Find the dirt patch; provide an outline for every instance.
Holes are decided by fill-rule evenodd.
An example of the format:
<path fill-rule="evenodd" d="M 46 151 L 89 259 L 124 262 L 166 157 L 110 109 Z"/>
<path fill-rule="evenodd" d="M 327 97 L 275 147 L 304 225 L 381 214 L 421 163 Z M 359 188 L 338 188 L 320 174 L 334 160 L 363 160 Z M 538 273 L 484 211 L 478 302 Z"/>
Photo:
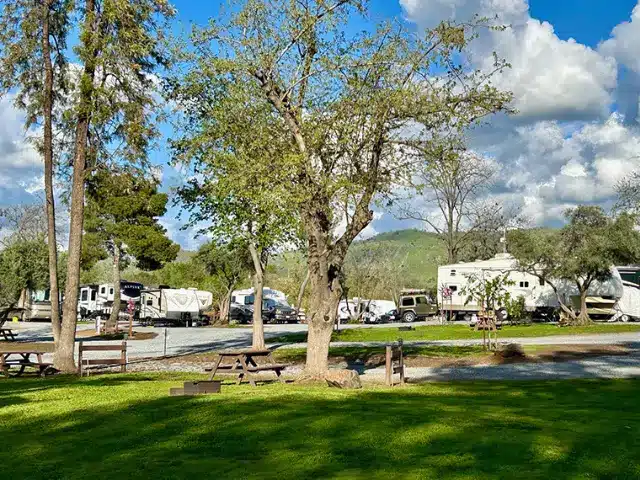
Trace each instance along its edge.
<path fill-rule="evenodd" d="M 76 333 L 76 338 L 80 338 L 84 340 L 108 341 L 115 340 L 123 340 L 126 333 L 128 335 L 128 332 L 124 332 L 115 334 L 110 334 L 96 335 L 95 330 L 81 330 Z M 137 332 L 133 331 L 133 336 L 128 336 L 127 341 L 128 340 L 147 340 L 155 338 L 158 336 L 158 333 L 152 332 Z"/>
<path fill-rule="evenodd" d="M 527 352 L 527 357 L 546 362 L 553 361 L 559 362 L 566 361 L 603 356 L 623 356 L 631 353 L 631 349 L 624 345 L 554 345 L 550 346 L 536 346 L 533 352 Z"/>

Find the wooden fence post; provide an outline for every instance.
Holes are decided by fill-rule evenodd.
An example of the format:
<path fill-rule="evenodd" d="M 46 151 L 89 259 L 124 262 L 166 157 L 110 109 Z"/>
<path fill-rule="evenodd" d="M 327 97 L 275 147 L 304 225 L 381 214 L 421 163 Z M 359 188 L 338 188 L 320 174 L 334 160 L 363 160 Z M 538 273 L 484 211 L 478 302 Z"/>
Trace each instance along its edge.
<path fill-rule="evenodd" d="M 385 378 L 387 386 L 391 386 L 393 385 L 392 376 L 392 368 L 393 370 L 392 361 L 392 346 L 390 345 L 386 345 L 386 361 L 385 365 L 386 369 L 386 380 Z"/>

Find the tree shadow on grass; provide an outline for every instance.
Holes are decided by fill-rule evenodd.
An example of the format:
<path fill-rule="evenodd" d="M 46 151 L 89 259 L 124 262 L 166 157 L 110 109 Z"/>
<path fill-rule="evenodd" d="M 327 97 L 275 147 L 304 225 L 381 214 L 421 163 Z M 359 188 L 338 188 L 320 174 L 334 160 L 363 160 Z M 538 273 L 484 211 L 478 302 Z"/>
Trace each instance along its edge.
<path fill-rule="evenodd" d="M 202 397 L 160 397 L 106 405 L 99 403 L 105 394 L 117 398 L 133 386 L 113 381 L 96 390 L 88 389 L 81 402 L 70 404 L 64 412 L 54 409 L 46 415 L 11 417 L 0 423 L 0 434 L 4 444 L 0 457 L 4 470 L 19 478 L 131 478 L 259 478 L 290 479 L 313 478 L 521 478 L 637 478 L 640 449 L 636 436 L 640 418 L 636 408 L 640 381 L 455 384 L 348 392 L 325 389 L 276 386 L 256 389 L 227 387 L 222 395 Z"/>

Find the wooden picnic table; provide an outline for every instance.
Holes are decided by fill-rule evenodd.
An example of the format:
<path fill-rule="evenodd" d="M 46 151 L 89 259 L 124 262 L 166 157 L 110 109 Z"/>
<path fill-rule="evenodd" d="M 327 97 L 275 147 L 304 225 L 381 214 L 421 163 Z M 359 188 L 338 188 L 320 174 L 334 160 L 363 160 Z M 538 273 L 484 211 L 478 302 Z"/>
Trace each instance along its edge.
<path fill-rule="evenodd" d="M 7 341 L 14 341 L 17 339 L 15 338 L 17 334 L 13 333 L 12 329 L 8 328 L 4 328 L 4 325 L 7 320 L 7 318 L 0 318 L 0 336 L 5 337 L 3 338 Z"/>
<path fill-rule="evenodd" d="M 213 367 L 204 370 L 212 372 L 209 378 L 210 382 L 219 370 L 228 371 L 228 373 L 238 374 L 237 382 L 238 386 L 244 380 L 248 380 L 252 386 L 256 386 L 255 374 L 260 372 L 271 371 L 275 372 L 278 380 L 282 383 L 281 373 L 288 365 L 274 363 L 271 350 L 263 350 L 244 349 L 240 350 L 229 350 L 218 352 L 218 357 Z M 267 363 L 258 364 L 255 358 L 261 358 L 265 359 Z M 225 359 L 231 360 L 231 363 L 221 363 Z"/>
<path fill-rule="evenodd" d="M 51 363 L 43 362 L 43 355 L 48 352 L 41 350 L 30 350 L 24 349 L 19 351 L 12 351 L 0 350 L 0 372 L 8 377 L 16 377 L 22 375 L 27 367 L 32 367 L 36 369 L 38 375 L 43 376 L 56 372 Z"/>

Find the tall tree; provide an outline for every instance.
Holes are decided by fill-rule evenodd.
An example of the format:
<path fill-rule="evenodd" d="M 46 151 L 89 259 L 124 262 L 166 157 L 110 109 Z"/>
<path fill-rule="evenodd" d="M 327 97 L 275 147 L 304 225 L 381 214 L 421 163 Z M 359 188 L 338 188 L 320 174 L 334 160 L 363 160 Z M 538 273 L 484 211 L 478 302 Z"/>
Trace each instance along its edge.
<path fill-rule="evenodd" d="M 571 323 L 580 324 L 590 324 L 586 301 L 589 289 L 597 281 L 601 282 L 610 279 L 614 265 L 634 263 L 640 261 L 640 233 L 635 230 L 635 217 L 625 213 L 614 218 L 608 217 L 600 207 L 590 206 L 581 206 L 566 212 L 567 224 L 560 230 L 537 229 L 527 230 L 517 230 L 510 232 L 509 239 L 510 250 L 517 260 L 521 269 L 536 276 L 553 290 L 563 311 Z M 567 288 L 575 287 L 580 297 L 579 313 L 575 311 L 566 296 Z"/>
<path fill-rule="evenodd" d="M 361 32 L 353 25 L 353 15 L 366 15 L 367 2 L 363 0 L 304 0 L 296 3 L 286 0 L 238 0 L 222 17 L 194 35 L 195 58 L 191 70 L 231 103 L 236 89 L 242 89 L 237 108 L 255 109 L 257 105 L 267 107 L 294 145 L 288 187 L 300 215 L 308 245 L 311 296 L 306 371 L 313 376 L 324 376 L 328 367 L 328 348 L 342 290 L 340 279 L 345 256 L 351 243 L 372 220 L 371 205 L 376 196 L 390 191 L 399 174 L 408 174 L 408 160 L 398 151 L 398 141 L 408 135 L 418 115 L 429 119 L 429 128 L 434 134 L 446 128 L 465 128 L 480 117 L 504 108 L 510 97 L 497 91 L 488 82 L 488 76 L 470 70 L 463 64 L 465 47 L 474 30 L 473 25 L 445 23 L 420 36 L 400 22 L 383 24 L 372 30 Z M 255 130 L 256 137 L 270 136 L 270 131 Z M 219 121 L 215 110 L 211 111 L 210 124 Z M 196 108 L 201 98 L 193 94 L 191 104 Z M 341 235 L 336 235 L 336 228 L 341 222 L 345 227 Z"/>
<path fill-rule="evenodd" d="M 17 89 L 15 105 L 26 112 L 26 129 L 40 122 L 43 124 L 43 137 L 36 141 L 44 157 L 45 206 L 47 230 L 49 284 L 52 299 L 59 298 L 57 259 L 57 250 L 55 200 L 53 185 L 54 169 L 53 129 L 54 119 L 54 104 L 59 96 L 53 88 L 57 87 L 62 94 L 66 89 L 67 62 L 65 54 L 70 12 L 72 4 L 69 0 L 11 0 L 0 2 L 0 88 L 5 92 Z M 58 340 L 60 332 L 60 314 L 58 301 L 52 301 L 51 314 L 54 341 Z"/>
<path fill-rule="evenodd" d="M 410 200 L 400 202 L 396 213 L 399 218 L 421 221 L 427 229 L 435 231 L 443 240 L 446 245 L 449 264 L 457 263 L 461 252 L 469 247 L 479 232 L 489 226 L 502 228 L 504 218 L 501 205 L 492 202 L 488 203 L 481 200 L 495 180 L 495 167 L 489 162 L 476 154 L 464 150 L 456 140 L 453 144 L 434 144 L 428 139 L 419 139 L 409 145 L 410 155 L 415 155 L 419 163 L 418 173 L 412 180 L 410 190 L 415 190 L 420 196 L 416 198 L 412 192 L 409 196 Z"/>
<path fill-rule="evenodd" d="M 209 83 L 206 78 L 194 72 L 176 82 L 175 96 L 186 100 L 185 105 L 196 94 L 199 99 L 198 104 L 182 110 L 186 119 L 183 139 L 172 142 L 177 161 L 184 165 L 189 161 L 198 173 L 177 192 L 190 211 L 192 223 L 206 222 L 205 230 L 217 238 L 247 245 L 253 264 L 254 307 L 253 314 L 253 349 L 265 349 L 262 309 L 265 275 L 270 255 L 277 250 L 296 243 L 298 230 L 298 216 L 290 194 L 289 181 L 293 173 L 290 158 L 295 149 L 293 143 L 265 103 L 248 104 L 255 96 L 255 91 L 249 97 L 244 86 L 231 83 L 225 85 L 226 95 L 219 96 L 218 85 Z"/>
<path fill-rule="evenodd" d="M 59 370 L 67 372 L 75 371 L 73 352 L 74 348 L 84 220 L 85 182 L 88 173 L 97 165 L 109 164 L 115 160 L 145 165 L 148 150 L 157 133 L 155 120 L 158 112 L 156 82 L 153 73 L 166 64 L 163 38 L 168 27 L 165 20 L 175 12 L 167 0 L 86 0 L 76 4 L 81 21 L 79 29 L 79 44 L 74 48 L 80 67 L 77 73 L 70 106 L 64 114 L 65 125 L 73 139 L 69 154 L 72 171 L 70 178 L 70 220 L 67 278 L 60 341 L 55 345 L 54 364 Z"/>
<path fill-rule="evenodd" d="M 108 255 L 113 261 L 112 280 L 114 287 L 113 307 L 107 326 L 114 326 L 118 320 L 121 304 L 120 286 L 121 278 L 121 270 L 133 259 L 142 270 L 153 270 L 161 268 L 165 263 L 175 260 L 179 250 L 179 246 L 166 237 L 166 230 L 158 222 L 158 218 L 166 213 L 167 194 L 158 192 L 158 181 L 128 172 L 114 172 L 113 170 L 99 169 L 93 173 L 87 181 L 87 200 L 85 209 L 83 257 L 91 259 L 99 259 Z"/>
<path fill-rule="evenodd" d="M 13 305 L 17 302 L 22 291 L 26 289 L 34 290 L 48 287 L 48 252 L 44 237 L 39 238 L 27 240 L 18 238 L 0 252 L 0 303 L 0 307 Z M 52 297 L 52 305 L 56 303 Z"/>

